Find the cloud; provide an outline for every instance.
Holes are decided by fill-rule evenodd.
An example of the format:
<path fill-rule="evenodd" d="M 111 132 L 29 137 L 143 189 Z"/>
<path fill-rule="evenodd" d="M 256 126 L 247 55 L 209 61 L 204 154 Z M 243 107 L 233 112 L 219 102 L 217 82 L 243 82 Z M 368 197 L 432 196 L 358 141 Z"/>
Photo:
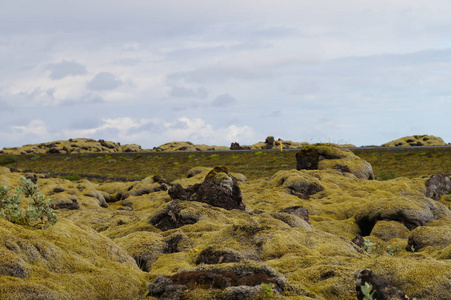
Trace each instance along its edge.
<path fill-rule="evenodd" d="M 109 72 L 101 72 L 96 75 L 91 81 L 87 83 L 87 87 L 91 90 L 111 90 L 116 88 L 122 84 L 122 81 L 119 79 L 113 74 Z"/>
<path fill-rule="evenodd" d="M 96 104 L 103 103 L 105 102 L 103 98 L 97 95 L 90 93 L 83 95 L 82 96 L 78 98 L 68 99 L 61 103 L 63 105 L 79 105 Z"/>
<path fill-rule="evenodd" d="M 192 89 L 181 86 L 176 86 L 172 87 L 168 94 L 168 95 L 172 97 L 183 98 L 190 98 L 188 97 L 197 98 L 205 98 L 208 96 L 208 92 L 205 87 L 201 87 L 197 88 L 197 90 Z"/>
<path fill-rule="evenodd" d="M 35 120 L 31 120 L 28 124 L 24 125 L 20 125 L 12 126 L 13 132 L 17 135 L 23 136 L 28 138 L 32 138 L 34 140 L 39 140 L 39 139 L 43 140 L 47 139 L 50 135 L 48 131 L 46 123 L 42 120 L 38 119 L 33 119 Z"/>
<path fill-rule="evenodd" d="M 211 104 L 214 107 L 225 107 L 235 102 L 237 100 L 228 94 L 222 94 L 214 99 Z"/>
<path fill-rule="evenodd" d="M 50 78 L 54 80 L 62 79 L 63 78 L 68 76 L 72 76 L 83 75 L 87 74 L 87 70 L 85 66 L 78 63 L 74 61 L 70 61 L 64 60 L 58 63 L 52 63 L 47 65 L 47 70 L 50 70 Z"/>
<path fill-rule="evenodd" d="M 182 117 L 172 121 L 165 120 L 153 119 L 123 117 L 121 118 L 107 118 L 101 119 L 101 123 L 91 128 L 77 128 L 74 126 L 70 129 L 63 130 L 66 137 L 89 137 L 97 139 L 101 138 L 128 143 L 136 143 L 149 145 L 149 142 L 155 146 L 172 141 L 191 141 L 195 143 L 227 145 L 232 142 L 239 141 L 248 141 L 255 138 L 255 132 L 250 126 L 242 126 L 230 125 L 226 127 L 215 128 L 204 120 L 199 118 L 192 118 Z"/>

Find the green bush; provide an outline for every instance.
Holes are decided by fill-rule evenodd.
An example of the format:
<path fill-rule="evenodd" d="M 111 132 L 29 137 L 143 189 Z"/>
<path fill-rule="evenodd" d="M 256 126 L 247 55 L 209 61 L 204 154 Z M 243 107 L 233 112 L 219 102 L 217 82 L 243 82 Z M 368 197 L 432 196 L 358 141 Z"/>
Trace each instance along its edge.
<path fill-rule="evenodd" d="M 77 174 L 70 174 L 72 175 L 67 175 L 62 178 L 70 181 L 78 181 L 82 178 Z"/>
<path fill-rule="evenodd" d="M 4 165 L 8 164 L 15 163 L 18 161 L 17 157 L 12 155 L 3 155 L 1 156 L 0 157 L 0 165 Z"/>
<path fill-rule="evenodd" d="M 15 188 L 16 194 L 10 195 L 12 189 L 2 185 L 0 188 L 0 217 L 5 218 L 11 222 L 19 224 L 26 224 L 35 227 L 44 228 L 56 224 L 57 218 L 51 207 L 51 200 L 38 192 L 38 185 L 25 178 L 21 177 L 21 185 Z M 21 209 L 21 197 L 23 196 L 27 198 L 28 206 L 25 212 Z"/>

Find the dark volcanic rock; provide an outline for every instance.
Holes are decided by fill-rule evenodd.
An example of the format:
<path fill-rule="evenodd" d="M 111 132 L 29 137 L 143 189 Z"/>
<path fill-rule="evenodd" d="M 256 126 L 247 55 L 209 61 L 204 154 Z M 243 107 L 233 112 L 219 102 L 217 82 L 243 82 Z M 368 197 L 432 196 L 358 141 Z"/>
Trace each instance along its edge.
<path fill-rule="evenodd" d="M 355 244 L 359 247 L 362 248 L 364 245 L 365 241 L 363 237 L 361 235 L 357 234 L 352 241 Z"/>
<path fill-rule="evenodd" d="M 191 289 L 203 286 L 207 288 L 220 289 L 222 290 L 228 287 L 237 286 L 261 286 L 261 284 L 274 284 L 274 291 L 278 293 L 284 291 L 286 284 L 286 279 L 280 274 L 270 267 L 265 265 L 260 267 L 247 266 L 246 265 L 235 264 L 229 267 L 221 268 L 214 266 L 202 267 L 198 269 L 190 271 L 183 271 L 174 275 L 170 278 L 173 284 L 177 285 L 181 285 Z"/>
<path fill-rule="evenodd" d="M 248 146 L 240 146 L 240 144 L 236 142 L 232 143 L 231 142 L 230 150 L 247 150 L 251 148 Z"/>
<path fill-rule="evenodd" d="M 333 169 L 341 171 L 343 173 L 350 173 L 358 178 L 365 179 L 374 179 L 372 167 L 368 162 L 358 157 L 350 151 L 339 147 L 335 145 L 315 144 L 317 145 L 308 145 L 301 148 L 296 154 L 296 169 L 299 170 Z"/>
<path fill-rule="evenodd" d="M 244 210 L 245 206 L 242 200 L 242 194 L 237 181 L 232 175 L 229 175 L 227 167 L 223 166 L 219 166 L 210 171 L 202 184 L 196 184 L 185 189 L 181 186 L 177 184 L 171 187 L 168 192 L 172 199 L 187 200 L 201 202 L 214 206 L 223 208 L 228 210 L 237 209 Z"/>
<path fill-rule="evenodd" d="M 230 252 L 220 250 L 216 250 L 213 248 L 207 248 L 201 252 L 197 260 L 196 259 L 196 264 L 218 264 L 225 263 L 238 262 L 241 260 L 237 255 L 232 252 L 228 251 Z"/>
<path fill-rule="evenodd" d="M 79 204 L 76 197 L 70 196 L 68 197 L 60 197 L 52 199 L 52 203 L 51 205 L 52 209 L 58 210 L 59 209 L 64 209 L 75 210 L 80 208 Z"/>
<path fill-rule="evenodd" d="M 371 293 L 374 290 L 373 299 L 382 300 L 400 299 L 401 300 L 409 300 L 409 297 L 401 290 L 395 287 L 389 285 L 389 283 L 383 278 L 376 275 L 369 269 L 365 269 L 359 270 L 353 275 L 356 281 L 356 289 L 357 299 L 360 300 L 367 299 L 363 293 L 361 288 L 366 283 L 370 284 L 372 287 Z"/>
<path fill-rule="evenodd" d="M 190 217 L 184 216 L 180 214 L 182 209 L 178 206 L 176 202 L 171 202 L 166 208 L 155 215 L 150 219 L 150 223 L 154 226 L 158 228 L 163 231 L 166 231 L 172 229 L 181 227 L 185 225 L 192 224 L 196 223 L 198 220 L 194 218 Z"/>
<path fill-rule="evenodd" d="M 149 292 L 149 296 L 157 297 L 161 299 L 166 299 L 175 300 L 180 299 L 180 292 L 187 288 L 184 286 L 178 285 L 174 285 L 171 279 L 167 278 L 163 276 L 159 275 L 153 283 L 149 284 L 148 288 Z"/>
<path fill-rule="evenodd" d="M 439 200 L 441 196 L 447 194 L 451 192 L 451 178 L 442 173 L 437 173 L 439 174 L 433 175 L 427 180 L 426 184 L 426 196 L 435 200 Z"/>

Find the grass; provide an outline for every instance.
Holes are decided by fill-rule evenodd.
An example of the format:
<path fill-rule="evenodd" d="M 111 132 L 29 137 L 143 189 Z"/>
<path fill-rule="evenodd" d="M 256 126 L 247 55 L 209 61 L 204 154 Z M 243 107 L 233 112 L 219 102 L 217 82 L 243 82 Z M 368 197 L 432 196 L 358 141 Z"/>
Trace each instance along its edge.
<path fill-rule="evenodd" d="M 294 169 L 296 165 L 295 151 L 261 151 L 243 152 L 231 151 L 211 153 L 201 152 L 197 153 L 187 152 L 130 153 L 112 153 L 107 155 L 91 154 L 66 155 L 58 154 L 40 155 L 38 160 L 34 156 L 26 155 L 15 156 L 9 155 L 0 155 L 0 164 L 7 166 L 29 171 L 67 176 L 74 174 L 81 177 L 88 175 L 97 177 L 97 181 L 104 181 L 105 177 L 121 178 L 131 180 L 154 174 L 159 174 L 170 181 L 185 176 L 189 169 L 198 166 L 213 167 L 219 164 L 228 166 L 230 171 L 243 173 L 249 180 L 271 176 L 280 170 Z M 444 148 L 430 149 L 423 149 L 419 147 L 410 149 L 378 149 L 362 150 L 358 148 L 351 150 L 357 155 L 366 160 L 372 165 L 376 180 L 387 180 L 403 176 L 411 178 L 422 176 L 427 176 L 441 172 L 451 174 L 451 149 Z"/>

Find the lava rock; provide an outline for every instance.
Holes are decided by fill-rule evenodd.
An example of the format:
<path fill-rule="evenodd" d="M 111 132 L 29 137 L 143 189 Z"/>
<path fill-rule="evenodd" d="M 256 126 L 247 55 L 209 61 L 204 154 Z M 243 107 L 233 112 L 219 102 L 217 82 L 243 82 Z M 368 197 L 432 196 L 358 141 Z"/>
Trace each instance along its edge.
<path fill-rule="evenodd" d="M 182 209 L 180 208 L 176 202 L 171 202 L 167 207 L 155 215 L 150 219 L 150 223 L 154 226 L 158 228 L 163 231 L 166 231 L 172 229 L 181 227 L 185 225 L 197 223 L 195 222 L 199 221 L 191 216 L 185 216 L 181 214 Z"/>
<path fill-rule="evenodd" d="M 362 270 L 358 270 L 354 275 L 356 282 L 356 289 L 357 299 L 360 300 L 367 299 L 363 293 L 361 288 L 366 283 L 370 284 L 372 287 L 371 293 L 374 290 L 373 299 L 382 300 L 389 300 L 393 299 L 409 300 L 409 297 L 401 290 L 395 287 L 389 285 L 389 284 L 384 278 L 380 277 L 375 274 L 369 269 L 364 269 Z"/>
<path fill-rule="evenodd" d="M 350 173 L 358 178 L 365 179 L 374 179 L 372 167 L 368 162 L 358 157 L 350 151 L 339 147 L 335 145 L 315 144 L 317 145 L 308 145 L 301 148 L 296 154 L 296 169 L 299 170 L 333 169 L 341 171 L 343 173 Z"/>
<path fill-rule="evenodd" d="M 213 206 L 223 208 L 228 210 L 237 209 L 244 210 L 245 206 L 242 200 L 242 194 L 237 181 L 233 176 L 228 173 L 227 167 L 223 166 L 217 166 L 207 174 L 203 183 L 190 186 L 188 188 L 184 189 L 181 185 L 177 184 L 173 186 L 169 189 L 168 193 L 172 199 L 186 200 L 206 203 Z"/>
<path fill-rule="evenodd" d="M 442 195 L 449 194 L 451 191 L 451 178 L 442 173 L 437 173 L 439 174 L 433 175 L 427 180 L 426 184 L 426 196 L 435 200 L 439 200 Z"/>

